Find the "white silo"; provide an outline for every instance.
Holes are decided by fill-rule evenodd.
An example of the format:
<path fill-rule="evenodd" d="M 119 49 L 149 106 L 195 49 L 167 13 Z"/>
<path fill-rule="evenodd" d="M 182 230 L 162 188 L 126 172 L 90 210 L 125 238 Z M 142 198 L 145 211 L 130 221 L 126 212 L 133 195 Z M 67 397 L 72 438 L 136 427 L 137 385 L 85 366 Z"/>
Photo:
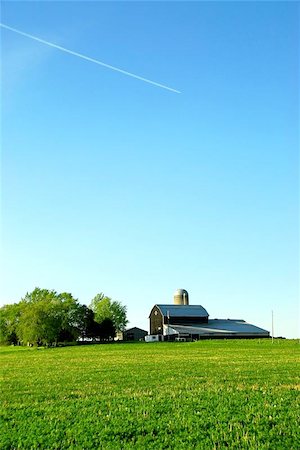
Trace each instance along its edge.
<path fill-rule="evenodd" d="M 174 304 L 177 305 L 189 305 L 189 299 L 188 292 L 184 289 L 177 289 L 174 294 Z"/>

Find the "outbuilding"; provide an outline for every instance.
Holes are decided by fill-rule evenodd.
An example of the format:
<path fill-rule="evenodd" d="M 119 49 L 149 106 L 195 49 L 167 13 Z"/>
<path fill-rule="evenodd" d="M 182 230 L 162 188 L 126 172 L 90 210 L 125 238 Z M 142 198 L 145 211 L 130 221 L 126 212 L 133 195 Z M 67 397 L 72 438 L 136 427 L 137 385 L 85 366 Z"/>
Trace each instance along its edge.
<path fill-rule="evenodd" d="M 137 341 L 144 340 L 145 336 L 149 335 L 148 334 L 148 332 L 144 330 L 137 327 L 134 327 L 127 330 L 123 333 L 123 340 L 126 341 Z"/>

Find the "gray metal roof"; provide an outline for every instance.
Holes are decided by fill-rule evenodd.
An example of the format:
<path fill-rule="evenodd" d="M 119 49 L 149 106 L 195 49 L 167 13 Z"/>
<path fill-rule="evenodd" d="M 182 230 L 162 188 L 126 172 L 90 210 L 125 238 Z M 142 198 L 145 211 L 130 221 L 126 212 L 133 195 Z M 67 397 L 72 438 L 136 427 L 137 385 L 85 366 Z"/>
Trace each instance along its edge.
<path fill-rule="evenodd" d="M 156 305 L 164 316 L 177 317 L 208 317 L 208 312 L 200 305 L 184 305 L 164 304 L 156 304 Z"/>
<path fill-rule="evenodd" d="M 126 328 L 125 333 L 130 332 L 137 330 L 141 332 L 145 333 L 149 334 L 148 333 L 147 331 L 142 329 L 138 327 L 133 327 L 128 329 L 127 330 Z"/>
<path fill-rule="evenodd" d="M 165 325 L 164 334 L 196 334 L 206 336 L 226 335 L 231 336 L 240 336 L 257 335 L 257 337 L 262 336 L 268 336 L 269 332 L 268 331 L 248 323 L 242 320 L 231 320 L 215 319 L 213 320 L 208 320 L 208 323 L 183 326 L 181 325 L 170 325 L 169 328 Z"/>

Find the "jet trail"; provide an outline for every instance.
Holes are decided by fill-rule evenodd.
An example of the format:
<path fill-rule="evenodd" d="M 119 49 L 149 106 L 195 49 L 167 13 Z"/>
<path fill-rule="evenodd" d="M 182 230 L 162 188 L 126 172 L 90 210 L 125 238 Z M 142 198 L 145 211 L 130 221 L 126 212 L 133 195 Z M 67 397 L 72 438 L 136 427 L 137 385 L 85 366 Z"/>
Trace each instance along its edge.
<path fill-rule="evenodd" d="M 148 79 L 132 73 L 116 67 L 105 63 L 95 59 L 65 48 L 55 44 L 32 35 L 11 27 L 3 23 L 0 23 L 0 26 L 5 29 L 9 30 L 18 34 L 52 47 L 64 52 L 88 61 L 99 65 L 118 72 L 145 82 L 164 89 L 180 94 L 181 92 L 177 90 L 157 82 Z"/>

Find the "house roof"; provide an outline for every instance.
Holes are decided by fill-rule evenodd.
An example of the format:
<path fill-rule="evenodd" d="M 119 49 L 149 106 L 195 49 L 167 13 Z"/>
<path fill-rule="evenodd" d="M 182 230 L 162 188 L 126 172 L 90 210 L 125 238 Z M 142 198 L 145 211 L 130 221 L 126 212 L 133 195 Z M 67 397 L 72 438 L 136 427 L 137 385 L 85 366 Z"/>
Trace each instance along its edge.
<path fill-rule="evenodd" d="M 165 324 L 164 334 L 196 334 L 206 336 L 226 335 L 231 336 L 235 335 L 238 336 L 247 336 L 251 335 L 264 336 L 268 336 L 269 332 L 268 331 L 246 322 L 242 320 L 231 320 L 215 319 L 213 320 L 208 320 L 208 323 L 199 324 L 183 326 L 184 325 L 170 325 L 168 328 Z"/>
<path fill-rule="evenodd" d="M 159 308 L 163 316 L 178 317 L 208 317 L 208 312 L 200 305 L 185 305 L 163 304 L 156 304 L 155 306 Z"/>

